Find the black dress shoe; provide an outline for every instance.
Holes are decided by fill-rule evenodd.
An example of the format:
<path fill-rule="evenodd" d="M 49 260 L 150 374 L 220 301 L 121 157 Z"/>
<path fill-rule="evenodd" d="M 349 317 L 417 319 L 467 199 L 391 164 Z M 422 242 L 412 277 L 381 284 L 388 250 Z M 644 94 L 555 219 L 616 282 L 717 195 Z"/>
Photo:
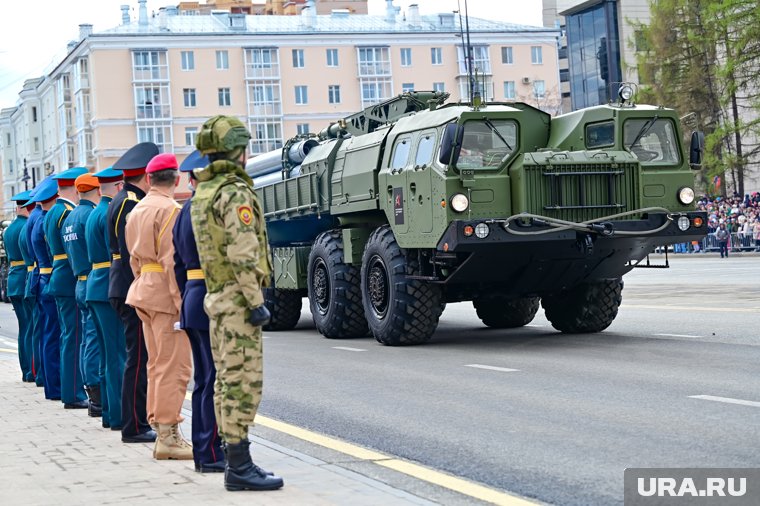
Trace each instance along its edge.
<path fill-rule="evenodd" d="M 77 402 L 69 403 L 64 403 L 64 409 L 87 409 L 88 407 L 88 402 L 86 401 L 75 401 Z"/>
<path fill-rule="evenodd" d="M 109 428 L 113 431 L 120 431 L 122 430 L 122 426 L 112 426 Z"/>
<path fill-rule="evenodd" d="M 195 464 L 195 471 L 203 474 L 208 473 L 223 473 L 225 469 L 225 460 L 221 460 L 216 462 L 210 463 Z"/>
<path fill-rule="evenodd" d="M 102 422 L 102 427 L 106 429 L 109 428 L 110 428 L 110 423 L 104 418 L 102 418 L 101 424 Z"/>
<path fill-rule="evenodd" d="M 152 430 L 147 431 L 147 432 L 131 436 L 126 436 L 122 435 L 122 443 L 148 443 L 155 442 L 156 438 L 156 431 Z"/>

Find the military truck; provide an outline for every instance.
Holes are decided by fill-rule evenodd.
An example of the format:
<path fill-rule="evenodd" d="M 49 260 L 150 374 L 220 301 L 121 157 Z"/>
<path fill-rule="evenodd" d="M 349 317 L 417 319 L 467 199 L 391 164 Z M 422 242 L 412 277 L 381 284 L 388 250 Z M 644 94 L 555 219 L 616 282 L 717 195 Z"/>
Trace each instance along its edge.
<path fill-rule="evenodd" d="M 695 212 L 692 166 L 700 164 L 701 146 L 695 132 L 687 160 L 678 116 L 672 109 L 633 104 L 631 87 L 622 85 L 618 102 L 553 117 L 525 103 L 445 104 L 448 94 L 437 92 L 408 92 L 348 117 L 315 134 L 299 135 L 287 141 L 282 148 L 250 159 L 245 168 L 252 177 L 265 212 L 274 266 L 273 285 L 264 296 L 273 316 L 268 330 L 290 329 L 297 323 L 305 295 L 318 331 L 329 339 L 372 335 L 384 345 L 416 345 L 430 340 L 447 302 L 471 301 L 480 320 L 491 328 L 515 328 L 530 323 L 541 304 L 554 329 L 567 333 L 600 332 L 610 325 L 618 313 L 623 287 L 622 277 L 657 247 L 700 239 L 706 234 L 706 213 Z"/>

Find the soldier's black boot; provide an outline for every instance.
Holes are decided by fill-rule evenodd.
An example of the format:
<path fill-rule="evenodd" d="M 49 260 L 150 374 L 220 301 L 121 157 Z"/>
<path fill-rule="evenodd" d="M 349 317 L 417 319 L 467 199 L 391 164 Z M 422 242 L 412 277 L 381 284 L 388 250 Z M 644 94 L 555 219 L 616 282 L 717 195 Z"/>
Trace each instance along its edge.
<path fill-rule="evenodd" d="M 229 491 L 254 490 L 273 490 L 281 488 L 284 483 L 282 478 L 270 474 L 253 463 L 251 457 L 249 450 L 249 441 L 246 440 L 235 443 L 226 443 L 224 449 L 226 456 L 226 466 L 224 476 L 225 488 Z"/>
<path fill-rule="evenodd" d="M 101 393 L 99 385 L 87 386 L 84 387 L 89 399 L 88 408 L 88 415 L 91 417 L 101 417 L 102 415 Z"/>

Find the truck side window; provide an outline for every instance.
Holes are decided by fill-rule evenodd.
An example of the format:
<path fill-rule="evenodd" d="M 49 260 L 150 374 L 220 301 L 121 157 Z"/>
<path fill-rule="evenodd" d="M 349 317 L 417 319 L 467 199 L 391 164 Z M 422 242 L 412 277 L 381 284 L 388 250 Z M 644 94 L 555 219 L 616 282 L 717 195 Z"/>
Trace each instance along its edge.
<path fill-rule="evenodd" d="M 585 140 L 586 148 L 591 149 L 612 146 L 614 145 L 614 121 L 605 122 L 586 125 Z"/>
<path fill-rule="evenodd" d="M 406 138 L 396 143 L 395 150 L 393 156 L 391 165 L 391 169 L 401 170 L 406 166 L 409 156 L 411 145 L 411 139 Z"/>
<path fill-rule="evenodd" d="M 415 162 L 415 166 L 430 165 L 432 160 L 435 146 L 436 138 L 433 133 L 429 133 L 423 135 L 419 142 Z"/>

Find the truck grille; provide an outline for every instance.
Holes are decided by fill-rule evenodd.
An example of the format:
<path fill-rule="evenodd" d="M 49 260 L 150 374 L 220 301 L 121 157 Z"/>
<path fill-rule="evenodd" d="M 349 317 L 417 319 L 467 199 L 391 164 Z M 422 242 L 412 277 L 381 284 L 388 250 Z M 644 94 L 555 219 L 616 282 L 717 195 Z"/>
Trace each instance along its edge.
<path fill-rule="evenodd" d="M 528 212 L 569 221 L 580 222 L 637 209 L 639 191 L 638 163 L 615 163 L 613 164 L 571 164 L 525 165 L 526 191 Z M 625 219 L 636 219 L 638 216 L 630 216 Z"/>

